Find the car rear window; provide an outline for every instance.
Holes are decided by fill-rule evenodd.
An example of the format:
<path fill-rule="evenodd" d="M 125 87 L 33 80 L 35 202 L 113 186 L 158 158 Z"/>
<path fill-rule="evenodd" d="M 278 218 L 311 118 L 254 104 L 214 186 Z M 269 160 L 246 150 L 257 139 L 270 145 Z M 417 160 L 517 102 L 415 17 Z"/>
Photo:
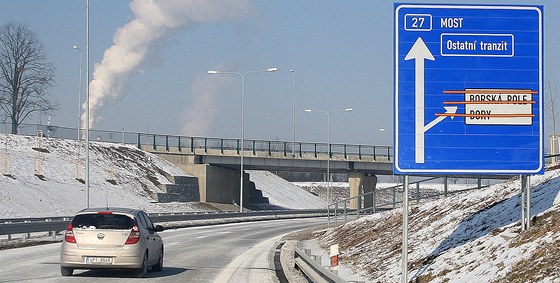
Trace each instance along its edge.
<path fill-rule="evenodd" d="M 134 222 L 132 218 L 126 215 L 116 214 L 79 214 L 74 217 L 72 221 L 72 225 L 74 228 L 91 229 L 131 229 Z"/>

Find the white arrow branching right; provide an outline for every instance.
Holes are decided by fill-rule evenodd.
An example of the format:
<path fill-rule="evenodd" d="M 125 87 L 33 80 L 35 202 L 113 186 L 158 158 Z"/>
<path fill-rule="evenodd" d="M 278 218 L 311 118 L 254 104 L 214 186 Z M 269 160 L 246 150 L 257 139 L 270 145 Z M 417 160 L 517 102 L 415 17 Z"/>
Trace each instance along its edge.
<path fill-rule="evenodd" d="M 446 118 L 448 116 L 440 116 L 438 117 L 424 127 L 424 132 L 428 131 L 431 128 Z M 447 106 L 449 107 L 444 107 L 446 111 L 445 113 L 448 114 L 455 114 L 458 108 L 457 106 Z M 450 116 L 452 120 L 454 117 L 454 116 Z"/>

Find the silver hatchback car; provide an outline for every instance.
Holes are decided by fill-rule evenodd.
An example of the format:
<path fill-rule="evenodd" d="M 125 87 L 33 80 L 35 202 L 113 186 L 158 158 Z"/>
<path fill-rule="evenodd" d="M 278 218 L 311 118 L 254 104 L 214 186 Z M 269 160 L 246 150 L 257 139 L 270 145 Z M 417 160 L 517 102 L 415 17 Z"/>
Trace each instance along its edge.
<path fill-rule="evenodd" d="M 82 210 L 75 215 L 65 231 L 65 238 L 62 244 L 60 254 L 60 267 L 62 276 L 71 276 L 75 269 L 132 269 L 137 277 L 144 277 L 148 270 L 161 271 L 163 267 L 164 246 L 161 237 L 156 233 L 165 230 L 160 224 L 155 226 L 146 213 L 140 210 L 123 208 L 90 208 Z"/>

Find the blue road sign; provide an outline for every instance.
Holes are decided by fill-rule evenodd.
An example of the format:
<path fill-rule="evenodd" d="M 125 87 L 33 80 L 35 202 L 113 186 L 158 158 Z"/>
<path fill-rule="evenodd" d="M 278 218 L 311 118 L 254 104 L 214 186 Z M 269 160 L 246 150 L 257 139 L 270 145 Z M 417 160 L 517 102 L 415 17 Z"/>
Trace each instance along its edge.
<path fill-rule="evenodd" d="M 543 11 L 543 6 L 461 5 L 446 5 L 400 4 L 396 3 L 394 7 L 394 90 L 395 151 L 394 170 L 396 174 L 543 174 L 544 162 Z"/>

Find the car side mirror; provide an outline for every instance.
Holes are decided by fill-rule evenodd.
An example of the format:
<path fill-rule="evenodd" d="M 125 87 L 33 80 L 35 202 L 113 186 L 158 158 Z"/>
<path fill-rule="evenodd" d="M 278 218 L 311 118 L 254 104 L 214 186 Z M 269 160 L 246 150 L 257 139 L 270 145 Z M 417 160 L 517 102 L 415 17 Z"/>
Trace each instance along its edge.
<path fill-rule="evenodd" d="M 165 228 L 161 225 L 156 225 L 154 229 L 152 230 L 156 232 L 161 232 L 165 230 Z"/>

